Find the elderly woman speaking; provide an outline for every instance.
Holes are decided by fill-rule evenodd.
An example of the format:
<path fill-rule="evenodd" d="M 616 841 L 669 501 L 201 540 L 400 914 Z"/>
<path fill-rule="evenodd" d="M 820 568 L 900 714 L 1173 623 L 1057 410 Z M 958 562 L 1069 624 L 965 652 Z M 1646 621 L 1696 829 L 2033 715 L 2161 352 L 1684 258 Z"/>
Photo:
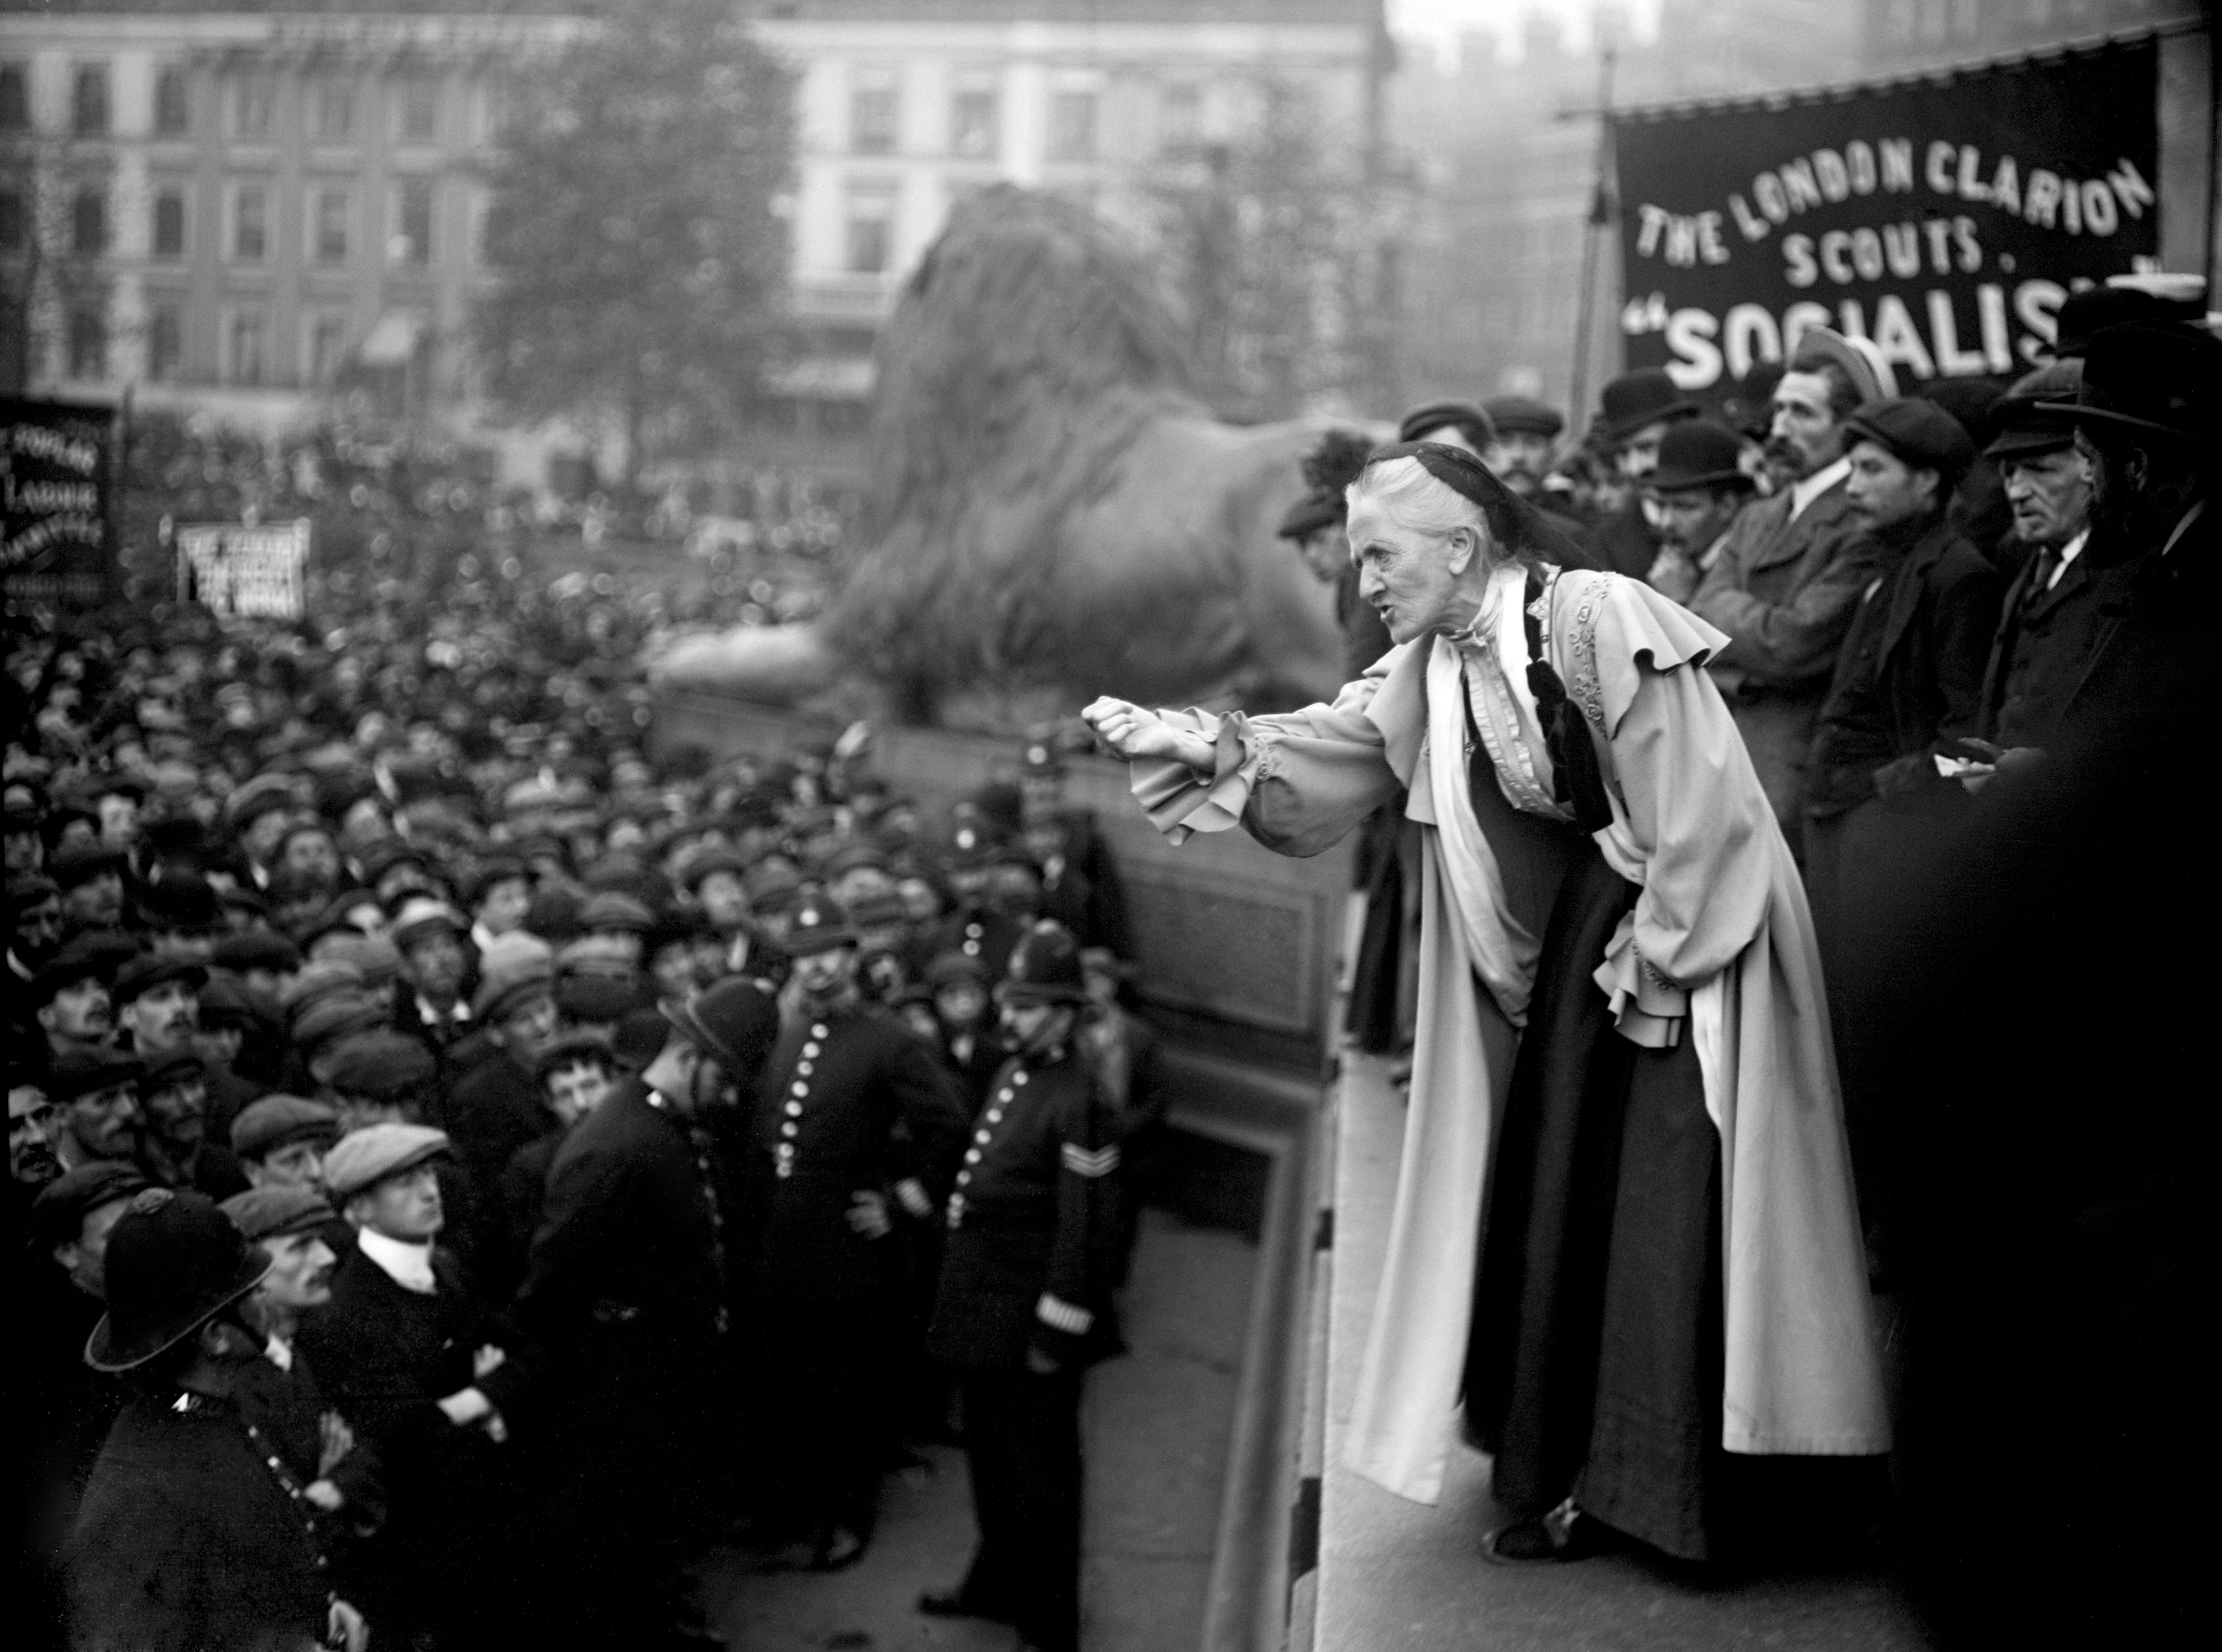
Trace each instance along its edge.
<path fill-rule="evenodd" d="M 1638 581 L 1585 568 L 1543 521 L 1463 450 L 1422 442 L 1379 449 L 1348 490 L 1351 555 L 1396 646 L 1332 703 L 1277 717 L 1152 711 L 1105 698 L 1083 713 L 1106 745 L 1131 762 L 1136 798 L 1171 839 L 1237 826 L 1277 853 L 1320 853 L 1402 785 L 1426 841 L 1418 1036 L 1396 1210 L 1346 1448 L 1352 1467 L 1419 1502 L 1439 1498 L 1462 1398 L 1467 1435 L 1493 1455 L 1493 1492 L 1512 1518 L 1486 1539 L 1491 1559 L 1571 1559 L 1602 1535 L 1581 1516 L 1682 1559 L 1722 1558 L 1779 1473 L 1756 1474 L 1754 1456 L 1863 1457 L 1890 1444 L 1826 1010 L 1809 913 L 1792 861 L 1729 713 L 1703 666 L 1724 638 Z"/>

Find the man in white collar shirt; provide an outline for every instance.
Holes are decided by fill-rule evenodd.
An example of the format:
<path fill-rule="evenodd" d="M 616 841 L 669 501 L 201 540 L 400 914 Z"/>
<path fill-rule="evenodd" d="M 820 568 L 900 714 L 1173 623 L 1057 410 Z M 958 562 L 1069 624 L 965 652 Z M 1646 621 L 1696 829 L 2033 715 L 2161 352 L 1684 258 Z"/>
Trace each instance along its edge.
<path fill-rule="evenodd" d="M 1844 486 L 1849 472 L 1844 422 L 1861 404 L 1895 391 L 1879 379 L 1874 365 L 1852 342 L 1823 328 L 1804 331 L 1774 394 L 1767 456 L 1796 476 L 1791 485 L 1741 512 L 1686 606 L 1730 639 L 1708 662 L 1793 851 L 1799 842 L 1798 812 L 1805 757 L 1821 701 L 1828 691 L 1839 649 L 1864 592 L 1875 576 L 1875 550 L 1863 519 L 1853 510 Z"/>
<path fill-rule="evenodd" d="M 454 1259 L 437 1243 L 445 1219 L 434 1159 L 449 1150 L 445 1134 L 423 1126 L 387 1121 L 350 1132 L 324 1156 L 324 1183 L 331 1199 L 357 1229 L 356 1246 L 333 1273 L 331 1302 L 306 1316 L 298 1336 L 334 1403 L 380 1453 L 392 1492 L 393 1515 L 378 1538 L 374 1620 L 394 1628 L 397 1644 L 419 1631 L 456 1644 L 505 1644 L 516 1628 L 515 1498 L 503 1409 L 523 1380 Z"/>

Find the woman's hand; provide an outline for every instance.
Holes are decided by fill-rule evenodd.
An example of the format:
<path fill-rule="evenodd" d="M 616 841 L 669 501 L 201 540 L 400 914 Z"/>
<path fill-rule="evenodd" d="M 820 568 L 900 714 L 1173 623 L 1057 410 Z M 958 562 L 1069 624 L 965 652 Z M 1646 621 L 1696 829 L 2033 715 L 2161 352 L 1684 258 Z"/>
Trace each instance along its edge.
<path fill-rule="evenodd" d="M 1175 760 L 1207 775 L 1217 766 L 1214 746 L 1202 736 L 1176 728 L 1151 711 L 1116 698 L 1102 697 L 1088 706 L 1081 714 L 1106 747 L 1114 755 L 1126 759 L 1159 757 Z"/>

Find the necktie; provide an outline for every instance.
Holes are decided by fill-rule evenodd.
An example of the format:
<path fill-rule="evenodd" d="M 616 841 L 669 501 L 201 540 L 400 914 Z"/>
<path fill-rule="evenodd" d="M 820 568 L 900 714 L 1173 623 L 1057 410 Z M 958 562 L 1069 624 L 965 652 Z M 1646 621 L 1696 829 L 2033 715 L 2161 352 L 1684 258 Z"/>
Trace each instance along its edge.
<path fill-rule="evenodd" d="M 2046 546 L 2040 550 L 2028 585 L 2024 594 L 2024 608 L 2035 606 L 2048 594 L 2056 571 L 2059 566 L 2059 552 L 2056 547 Z"/>

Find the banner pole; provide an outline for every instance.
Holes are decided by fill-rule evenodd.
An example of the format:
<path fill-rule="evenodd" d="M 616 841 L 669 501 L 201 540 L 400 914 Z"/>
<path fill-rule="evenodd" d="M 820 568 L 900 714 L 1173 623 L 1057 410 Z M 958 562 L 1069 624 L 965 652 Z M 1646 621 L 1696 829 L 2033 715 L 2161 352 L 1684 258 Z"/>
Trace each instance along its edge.
<path fill-rule="evenodd" d="M 1616 53 L 1609 42 L 1600 47 L 1598 109 L 1599 127 L 1591 203 L 1585 223 L 1574 356 L 1571 372 L 1567 425 L 1570 431 L 1584 428 L 1594 320 L 1597 267 L 1601 229 L 1611 223 L 1611 208 L 1608 195 L 1607 170 L 1613 131 L 1612 87 Z"/>

